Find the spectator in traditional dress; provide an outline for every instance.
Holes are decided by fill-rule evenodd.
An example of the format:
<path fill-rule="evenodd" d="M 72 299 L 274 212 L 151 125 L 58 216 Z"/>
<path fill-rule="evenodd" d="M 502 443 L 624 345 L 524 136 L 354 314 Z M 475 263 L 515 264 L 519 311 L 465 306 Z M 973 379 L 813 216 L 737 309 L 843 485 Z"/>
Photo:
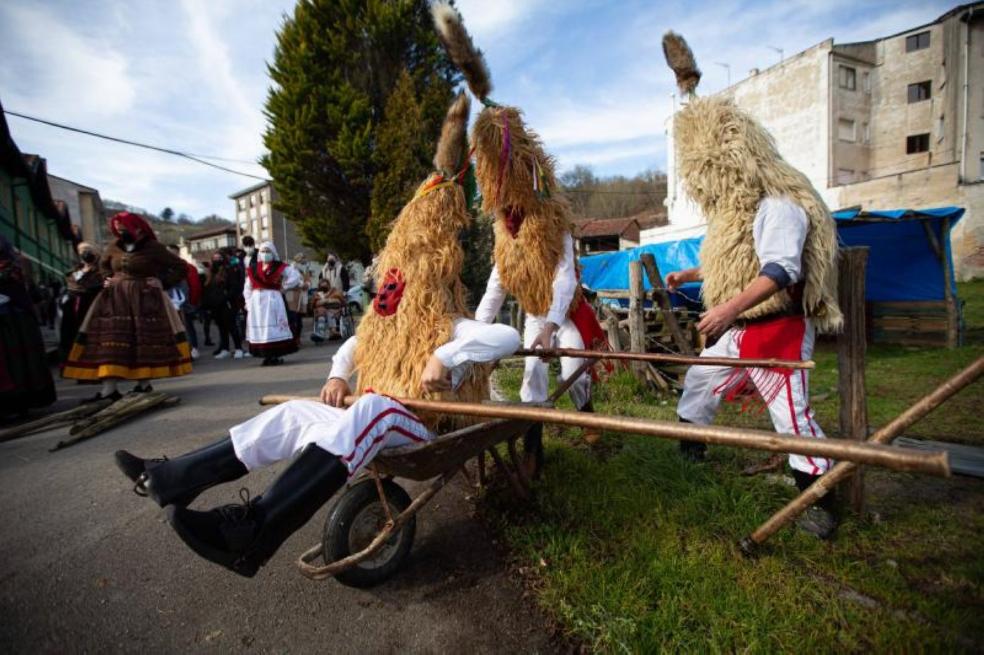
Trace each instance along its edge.
<path fill-rule="evenodd" d="M 95 245 L 86 242 L 80 242 L 76 249 L 81 261 L 79 265 L 65 276 L 67 293 L 62 303 L 62 318 L 60 326 L 59 361 L 65 363 L 80 326 L 87 314 L 90 307 L 103 288 L 103 275 L 99 267 L 99 252 Z"/>
<path fill-rule="evenodd" d="M 265 241 L 260 244 L 256 260 L 248 267 L 244 291 L 247 313 L 247 336 L 250 351 L 254 356 L 263 357 L 263 366 L 283 364 L 282 357 L 298 350 L 289 326 L 283 292 L 301 284 L 300 274 L 294 268 L 279 260 L 275 245 L 270 241 Z"/>

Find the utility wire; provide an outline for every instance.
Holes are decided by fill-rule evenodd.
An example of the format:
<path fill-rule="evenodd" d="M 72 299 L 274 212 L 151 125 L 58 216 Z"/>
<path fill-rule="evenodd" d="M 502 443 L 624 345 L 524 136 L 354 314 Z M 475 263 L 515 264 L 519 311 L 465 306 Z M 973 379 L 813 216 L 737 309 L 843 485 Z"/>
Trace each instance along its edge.
<path fill-rule="evenodd" d="M 206 155 L 196 155 L 172 149 L 142 143 L 107 135 L 62 124 L 4 109 L 4 113 L 21 118 L 61 129 L 123 144 L 160 152 L 184 158 L 226 172 L 268 182 L 272 181 L 267 178 L 236 170 L 205 160 Z M 224 160 L 220 157 L 207 157 L 210 159 Z"/>

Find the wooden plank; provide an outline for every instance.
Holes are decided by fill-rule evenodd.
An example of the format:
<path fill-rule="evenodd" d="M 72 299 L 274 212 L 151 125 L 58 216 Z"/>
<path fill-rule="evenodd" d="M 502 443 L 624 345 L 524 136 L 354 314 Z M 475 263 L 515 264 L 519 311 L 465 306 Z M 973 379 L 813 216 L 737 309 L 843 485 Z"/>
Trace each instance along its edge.
<path fill-rule="evenodd" d="M 947 330 L 947 344 L 948 348 L 956 348 L 959 344 L 959 314 L 952 289 L 953 279 L 948 257 L 941 257 L 941 263 L 944 279 L 944 295 L 947 308 L 948 327 Z M 941 222 L 941 228 L 942 234 L 945 240 L 949 241 L 950 223 L 949 218 L 943 218 Z"/>
<path fill-rule="evenodd" d="M 595 291 L 596 295 L 601 298 L 612 299 L 630 299 L 631 295 L 630 291 L 614 290 L 599 290 Z"/>
<path fill-rule="evenodd" d="M 865 271 L 868 254 L 867 246 L 841 249 L 838 286 L 840 307 L 844 315 L 844 329 L 838 339 L 838 360 L 840 407 L 839 425 L 841 438 L 864 442 L 868 436 L 868 424 L 865 383 L 865 355 L 866 351 L 865 316 Z M 864 476 L 863 467 L 859 466 L 845 482 L 845 502 L 860 516 L 864 510 Z"/>
<path fill-rule="evenodd" d="M 638 261 L 632 261 L 629 268 L 629 282 L 631 296 L 629 300 L 629 314 L 628 323 L 630 338 L 630 352 L 645 353 L 645 335 L 646 331 L 643 308 L 645 296 L 642 273 L 642 264 Z M 632 370 L 642 383 L 646 381 L 645 368 L 645 362 L 632 362 Z"/>
<path fill-rule="evenodd" d="M 645 269 L 653 290 L 653 298 L 662 310 L 662 316 L 666 326 L 679 352 L 686 355 L 694 355 L 695 353 L 691 343 L 685 337 L 681 329 L 674 312 L 660 272 L 654 257 L 651 253 L 643 253 L 640 260 Z"/>

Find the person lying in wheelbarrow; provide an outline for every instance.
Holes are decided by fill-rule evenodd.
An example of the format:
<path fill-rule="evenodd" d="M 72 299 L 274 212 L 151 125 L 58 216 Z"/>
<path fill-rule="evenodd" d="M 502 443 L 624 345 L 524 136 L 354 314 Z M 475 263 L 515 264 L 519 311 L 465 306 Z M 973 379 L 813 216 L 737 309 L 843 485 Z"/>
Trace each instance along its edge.
<path fill-rule="evenodd" d="M 411 412 L 392 397 L 425 397 L 477 401 L 487 397 L 490 364 L 519 348 L 519 332 L 505 325 L 468 320 L 460 274 L 464 258 L 458 235 L 471 221 L 463 185 L 468 166 L 465 134 L 469 105 L 466 95 L 457 97 L 446 118 L 435 158 L 436 171 L 425 181 L 397 218 L 380 257 L 377 278 L 379 292 L 357 331 L 337 352 L 319 402 L 295 400 L 272 408 L 230 430 L 229 437 L 174 459 L 148 460 L 120 450 L 116 454 L 117 465 L 136 484 L 135 491 L 167 507 L 168 518 L 177 535 L 198 555 L 244 576 L 251 578 L 290 536 L 384 448 L 427 442 L 441 429 L 461 426 L 438 424 L 438 417 Z M 187 505 L 206 489 L 295 455 L 295 459 L 261 496 L 206 511 L 188 510 Z M 352 370 L 358 371 L 358 388 L 365 391 L 351 407 L 344 409 Z"/>

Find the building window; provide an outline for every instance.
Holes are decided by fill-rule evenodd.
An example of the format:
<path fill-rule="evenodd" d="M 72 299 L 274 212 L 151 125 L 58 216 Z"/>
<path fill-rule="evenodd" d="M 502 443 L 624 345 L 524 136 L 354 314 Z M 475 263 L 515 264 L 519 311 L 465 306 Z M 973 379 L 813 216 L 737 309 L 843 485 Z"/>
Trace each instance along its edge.
<path fill-rule="evenodd" d="M 839 140 L 849 142 L 856 142 L 856 124 L 854 120 L 841 118 L 838 122 L 838 136 Z"/>
<path fill-rule="evenodd" d="M 868 122 L 863 122 L 862 127 L 862 135 L 863 143 L 868 144 L 870 143 L 870 126 Z"/>
<path fill-rule="evenodd" d="M 906 147 L 906 154 L 913 154 L 925 152 L 928 152 L 929 148 L 929 133 L 925 133 L 921 134 L 907 136 Z"/>
<path fill-rule="evenodd" d="M 862 83 L 863 91 L 866 95 L 871 93 L 871 89 L 870 72 L 862 72 Z"/>
<path fill-rule="evenodd" d="M 266 191 L 262 191 L 260 194 L 260 201 L 261 205 L 265 204 L 267 200 L 267 196 Z"/>
<path fill-rule="evenodd" d="M 906 37 L 906 53 L 928 48 L 930 44 L 930 31 L 926 31 Z"/>
<path fill-rule="evenodd" d="M 264 216 L 262 219 L 262 227 L 266 229 L 269 225 L 269 221 L 268 217 Z"/>
<path fill-rule="evenodd" d="M 980 152 L 980 159 L 979 180 L 984 180 L 984 152 Z"/>
<path fill-rule="evenodd" d="M 853 91 L 856 90 L 856 70 L 851 67 L 841 65 L 839 68 L 839 84 L 840 88 Z"/>
<path fill-rule="evenodd" d="M 923 101 L 931 98 L 931 81 L 925 81 L 916 83 L 909 84 L 907 89 L 908 103 L 914 103 Z"/>
<path fill-rule="evenodd" d="M 240 210 L 245 209 L 246 205 L 246 201 L 245 198 L 240 198 L 238 201 L 238 206 Z"/>
<path fill-rule="evenodd" d="M 264 228 L 261 233 L 261 238 L 265 240 L 269 239 L 269 230 Z"/>

